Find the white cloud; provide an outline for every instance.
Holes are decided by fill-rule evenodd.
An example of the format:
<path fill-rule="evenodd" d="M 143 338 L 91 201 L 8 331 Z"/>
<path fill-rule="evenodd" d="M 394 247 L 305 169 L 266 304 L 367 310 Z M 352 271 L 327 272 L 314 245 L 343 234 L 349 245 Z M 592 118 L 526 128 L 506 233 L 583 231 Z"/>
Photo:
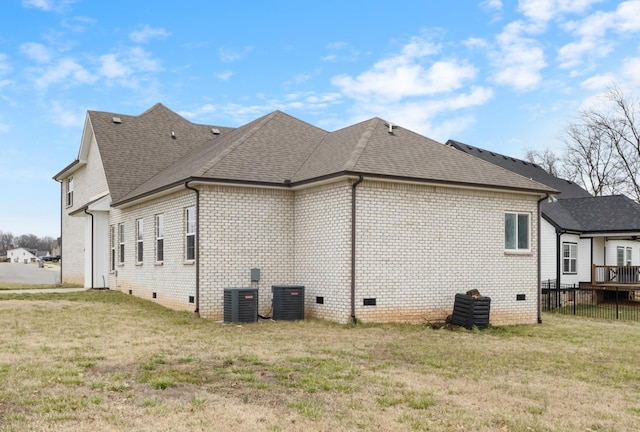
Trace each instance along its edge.
<path fill-rule="evenodd" d="M 229 63 L 234 62 L 240 59 L 253 50 L 253 47 L 245 47 L 239 50 L 234 50 L 222 47 L 218 51 L 219 58 L 222 62 Z"/>
<path fill-rule="evenodd" d="M 546 26 L 547 22 L 554 18 L 557 12 L 558 12 L 555 0 L 520 0 L 518 10 L 524 15 L 537 27 L 542 27 Z"/>
<path fill-rule="evenodd" d="M 603 91 L 615 81 L 615 75 L 608 73 L 593 76 L 587 79 L 582 81 L 580 84 L 583 88 L 594 91 Z"/>
<path fill-rule="evenodd" d="M 48 12 L 51 11 L 61 11 L 67 6 L 74 3 L 77 0 L 22 0 L 23 7 L 40 9 L 40 10 Z"/>
<path fill-rule="evenodd" d="M 49 11 L 53 9 L 54 4 L 54 0 L 23 0 L 22 4 L 23 4 L 24 7 L 30 7 L 40 9 L 45 11 Z"/>
<path fill-rule="evenodd" d="M 571 68 L 579 66 L 585 57 L 605 57 L 613 50 L 614 42 L 606 35 L 610 32 L 626 35 L 631 35 L 640 32 L 640 0 L 630 0 L 619 3 L 614 11 L 607 12 L 599 11 L 593 13 L 580 21 L 571 21 L 564 27 L 576 36 L 577 40 L 569 43 L 560 48 L 558 56 L 562 68 Z"/>
<path fill-rule="evenodd" d="M 100 73 L 104 76 L 108 78 L 120 78 L 125 77 L 131 74 L 131 68 L 119 61 L 116 54 L 107 54 L 100 57 L 100 61 L 101 65 L 99 69 Z"/>
<path fill-rule="evenodd" d="M 147 72 L 155 72 L 161 69 L 158 63 L 155 59 L 151 58 L 150 54 L 139 47 L 134 47 L 127 51 L 102 55 L 99 59 L 99 74 L 109 79 L 116 80 L 122 85 L 126 87 L 135 87 L 136 82 L 132 81 L 132 77 L 137 74 Z"/>
<path fill-rule="evenodd" d="M 502 10 L 503 4 L 501 0 L 486 0 L 480 5 L 483 7 L 489 9 Z"/>
<path fill-rule="evenodd" d="M 217 74 L 216 73 L 216 78 L 217 78 L 223 81 L 227 81 L 233 76 L 233 72 L 229 71 L 224 71 L 226 72 L 221 72 Z"/>
<path fill-rule="evenodd" d="M 74 104 L 74 108 L 67 108 L 63 106 L 63 104 L 58 101 L 52 101 L 47 108 L 47 115 L 54 124 L 65 127 L 81 127 L 84 123 L 86 112 L 85 110 L 78 107 Z"/>
<path fill-rule="evenodd" d="M 321 60 L 326 62 L 347 61 L 351 62 L 357 60 L 362 54 L 348 43 L 339 41 L 340 42 L 333 42 L 326 45 L 326 48 L 331 51 L 331 53 L 321 57 Z"/>
<path fill-rule="evenodd" d="M 42 44 L 29 42 L 20 45 L 21 52 L 31 59 L 39 63 L 48 63 L 51 61 L 52 57 L 50 50 Z"/>
<path fill-rule="evenodd" d="M 147 43 L 151 39 L 164 39 L 171 35 L 169 32 L 162 28 L 153 28 L 145 24 L 141 29 L 134 31 L 129 34 L 129 37 L 133 42 L 141 44 Z"/>
<path fill-rule="evenodd" d="M 536 87 L 542 80 L 541 70 L 546 66 L 543 50 L 538 41 L 522 36 L 525 31 L 525 25 L 518 20 L 507 25 L 497 39 L 499 50 L 490 54 L 495 70 L 493 78 L 496 83 L 510 86 L 518 90 L 530 90 Z"/>
<path fill-rule="evenodd" d="M 54 65 L 47 68 L 35 82 L 37 87 L 42 88 L 46 88 L 51 85 L 63 82 L 70 84 L 89 84 L 94 83 L 97 79 L 97 77 L 89 72 L 74 60 L 70 58 L 63 58 Z"/>
<path fill-rule="evenodd" d="M 627 80 L 637 86 L 640 86 L 640 57 L 630 58 L 626 59 L 623 63 L 623 74 Z"/>
<path fill-rule="evenodd" d="M 0 53 L 0 76 L 9 73 L 12 69 L 12 68 L 9 63 L 8 58 L 5 54 Z"/>
<path fill-rule="evenodd" d="M 437 53 L 439 48 L 430 41 L 424 38 L 414 37 L 408 44 L 404 46 L 400 54 L 380 61 L 374 64 L 372 68 L 355 77 L 344 75 L 335 76 L 331 81 L 346 95 L 359 101 L 396 101 L 409 97 L 421 97 L 448 92 L 461 88 L 465 82 L 475 78 L 477 71 L 474 67 L 465 63 L 452 60 L 441 60 L 430 62 L 425 62 L 425 57 Z"/>

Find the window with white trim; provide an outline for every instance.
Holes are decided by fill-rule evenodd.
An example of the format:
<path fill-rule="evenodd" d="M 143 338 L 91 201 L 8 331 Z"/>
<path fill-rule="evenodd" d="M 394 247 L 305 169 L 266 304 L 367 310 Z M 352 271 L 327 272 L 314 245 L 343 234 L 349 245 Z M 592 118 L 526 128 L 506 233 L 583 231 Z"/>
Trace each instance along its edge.
<path fill-rule="evenodd" d="M 505 250 L 510 251 L 530 251 L 530 213 L 505 212 L 505 222 L 504 226 L 505 230 Z"/>
<path fill-rule="evenodd" d="M 111 271 L 115 271 L 116 259 L 116 229 L 115 225 L 110 225 L 110 269 Z"/>
<path fill-rule="evenodd" d="M 120 264 L 124 264 L 125 260 L 125 235 L 124 224 L 120 223 L 118 226 L 119 248 L 119 262 Z"/>
<path fill-rule="evenodd" d="M 70 208 L 73 204 L 73 187 L 74 189 L 73 182 L 73 177 L 71 177 L 67 179 L 66 186 L 66 206 Z"/>
<path fill-rule="evenodd" d="M 143 242 L 144 226 L 143 219 L 137 219 L 136 222 L 136 263 L 142 263 L 144 255 L 143 254 Z"/>
<path fill-rule="evenodd" d="M 190 207 L 185 210 L 186 229 L 185 252 L 185 257 L 187 261 L 195 260 L 196 236 L 196 216 L 195 207 Z"/>
<path fill-rule="evenodd" d="M 577 274 L 577 243 L 563 243 L 563 274 Z"/>
<path fill-rule="evenodd" d="M 164 256 L 164 231 L 163 214 L 157 214 L 156 217 L 156 262 L 163 262 Z"/>
<path fill-rule="evenodd" d="M 632 265 L 632 249 L 633 248 L 629 247 L 618 246 L 617 249 L 617 265 L 620 266 L 628 266 Z"/>

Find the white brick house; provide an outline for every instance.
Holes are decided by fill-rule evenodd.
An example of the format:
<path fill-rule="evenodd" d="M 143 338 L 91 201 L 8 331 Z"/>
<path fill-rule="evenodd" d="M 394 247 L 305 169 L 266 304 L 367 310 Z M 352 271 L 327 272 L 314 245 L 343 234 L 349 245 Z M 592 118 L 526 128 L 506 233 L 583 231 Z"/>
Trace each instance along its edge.
<path fill-rule="evenodd" d="M 330 133 L 277 111 L 236 129 L 194 124 L 158 103 L 140 116 L 134 116 L 92 111 L 88 112 L 78 158 L 54 177 L 61 185 L 62 215 L 62 280 L 82 282 L 88 287 L 117 289 L 179 310 L 190 310 L 210 319 L 223 319 L 223 289 L 234 287 L 258 287 L 261 315 L 270 315 L 272 285 L 301 285 L 305 287 L 305 315 L 345 323 L 351 320 L 418 322 L 443 319 L 452 312 L 455 294 L 475 288 L 491 299 L 492 324 L 533 323 L 539 319 L 538 227 L 540 201 L 555 190 L 377 118 Z M 260 268 L 261 280 L 252 282 L 249 271 Z"/>

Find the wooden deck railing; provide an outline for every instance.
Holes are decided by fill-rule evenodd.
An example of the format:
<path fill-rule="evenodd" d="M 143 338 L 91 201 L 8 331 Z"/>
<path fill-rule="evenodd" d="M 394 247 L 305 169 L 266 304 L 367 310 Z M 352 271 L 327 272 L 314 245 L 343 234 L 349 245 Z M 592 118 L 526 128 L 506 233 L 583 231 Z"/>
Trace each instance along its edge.
<path fill-rule="evenodd" d="M 600 285 L 613 284 L 619 285 L 632 284 L 640 284 L 640 266 L 606 266 L 592 265 L 592 284 L 595 285 L 602 284 Z"/>

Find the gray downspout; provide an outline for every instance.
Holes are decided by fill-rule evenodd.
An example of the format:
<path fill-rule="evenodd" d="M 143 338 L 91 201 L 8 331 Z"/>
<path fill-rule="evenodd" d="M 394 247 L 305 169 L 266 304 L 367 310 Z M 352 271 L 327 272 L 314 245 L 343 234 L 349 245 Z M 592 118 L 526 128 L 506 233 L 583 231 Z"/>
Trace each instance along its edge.
<path fill-rule="evenodd" d="M 195 308 L 194 313 L 199 317 L 200 293 L 200 259 L 199 246 L 200 224 L 200 193 L 198 189 L 194 188 L 189 185 L 189 180 L 185 184 L 185 188 L 192 190 L 196 193 L 196 224 L 195 247 L 195 259 L 196 273 L 195 296 Z"/>
<path fill-rule="evenodd" d="M 60 256 L 62 257 L 62 236 L 63 218 L 64 196 L 64 190 L 63 186 L 64 182 L 59 180 L 61 193 L 60 198 L 60 243 L 58 244 Z M 60 284 L 64 283 L 63 282 L 63 266 L 61 261 L 60 264 Z"/>
<path fill-rule="evenodd" d="M 541 282 L 542 284 L 541 275 L 541 233 L 542 229 L 541 224 L 542 217 L 541 216 L 541 203 L 545 200 L 549 198 L 549 193 L 545 197 L 538 200 L 537 207 L 538 212 L 537 219 L 538 219 L 537 223 L 538 227 L 537 232 L 537 320 L 538 324 L 542 323 L 541 309 L 542 293 Z"/>
<path fill-rule="evenodd" d="M 556 272 L 556 289 L 560 289 L 561 283 L 561 268 L 563 265 L 563 258 L 561 244 L 561 237 L 563 232 L 559 230 L 556 233 L 556 253 L 557 257 Z"/>
<path fill-rule="evenodd" d="M 90 253 L 91 259 L 91 289 L 94 289 L 94 216 L 93 214 L 88 212 L 86 208 L 85 207 L 84 212 L 84 213 L 90 215 L 91 217 L 91 255 Z"/>
<path fill-rule="evenodd" d="M 351 319 L 352 323 L 357 324 L 357 319 L 355 313 L 355 299 L 356 269 L 356 187 L 364 180 L 362 176 L 359 177 L 352 185 L 351 232 Z"/>

